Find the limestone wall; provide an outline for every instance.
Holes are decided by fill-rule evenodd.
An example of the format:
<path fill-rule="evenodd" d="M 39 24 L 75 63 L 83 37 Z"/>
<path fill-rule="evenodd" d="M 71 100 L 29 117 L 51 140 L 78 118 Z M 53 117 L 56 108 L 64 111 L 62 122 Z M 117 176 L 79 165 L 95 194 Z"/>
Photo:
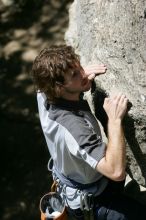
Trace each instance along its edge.
<path fill-rule="evenodd" d="M 126 94 L 132 104 L 128 114 L 125 119 L 125 128 L 127 144 L 127 160 L 128 168 L 127 170 L 131 177 L 139 184 L 146 186 L 146 1 L 144 0 L 86 0 L 75 0 L 70 9 L 70 22 L 68 30 L 66 33 L 65 37 L 67 44 L 72 45 L 81 56 L 81 62 L 83 66 L 93 63 L 103 63 L 107 65 L 108 70 L 106 74 L 96 78 L 95 80 L 97 89 L 96 99 L 98 99 L 98 89 L 102 90 L 110 94 L 116 91 L 120 91 Z M 88 99 L 91 100 L 90 94 L 88 94 Z"/>

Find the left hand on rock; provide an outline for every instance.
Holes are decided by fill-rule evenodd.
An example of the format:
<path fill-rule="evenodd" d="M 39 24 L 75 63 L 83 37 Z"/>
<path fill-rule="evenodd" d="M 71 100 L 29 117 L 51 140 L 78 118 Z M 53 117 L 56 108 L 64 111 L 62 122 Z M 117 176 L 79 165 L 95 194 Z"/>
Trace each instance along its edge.
<path fill-rule="evenodd" d="M 102 64 L 101 65 L 95 64 L 91 65 L 90 65 L 84 68 L 85 73 L 88 77 L 89 80 L 92 80 L 96 77 L 94 76 L 100 75 L 105 73 L 107 69 L 106 65 Z"/>

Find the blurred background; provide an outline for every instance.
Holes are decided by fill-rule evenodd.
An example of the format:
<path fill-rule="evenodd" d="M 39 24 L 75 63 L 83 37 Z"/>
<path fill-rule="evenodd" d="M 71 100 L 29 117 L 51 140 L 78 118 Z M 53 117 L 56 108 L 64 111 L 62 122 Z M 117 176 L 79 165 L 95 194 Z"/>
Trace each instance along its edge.
<path fill-rule="evenodd" d="M 31 77 L 31 72 L 32 62 L 40 50 L 53 44 L 60 44 L 64 43 L 64 34 L 68 26 L 68 10 L 72 0 L 4 0 L 0 0 L 0 148 L 1 152 L 0 179 L 0 220 L 29 220 L 40 219 L 39 202 L 42 195 L 50 191 L 51 175 L 47 170 L 47 165 L 49 154 L 41 129 L 37 111 L 36 95 L 34 89 Z"/>

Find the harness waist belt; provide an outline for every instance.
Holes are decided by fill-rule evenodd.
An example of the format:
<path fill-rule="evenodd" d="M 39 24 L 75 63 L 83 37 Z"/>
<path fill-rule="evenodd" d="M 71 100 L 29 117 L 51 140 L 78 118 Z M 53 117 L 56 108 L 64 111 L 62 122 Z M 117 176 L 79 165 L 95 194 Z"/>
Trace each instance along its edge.
<path fill-rule="evenodd" d="M 97 186 L 97 181 L 92 183 L 87 184 L 83 184 L 75 181 L 71 179 L 70 178 L 65 176 L 59 172 L 54 167 L 53 171 L 53 175 L 56 179 L 56 176 L 61 182 L 62 183 L 66 185 L 67 186 L 77 189 L 77 188 L 81 190 L 96 186 Z M 99 181 L 102 179 L 98 180 Z"/>

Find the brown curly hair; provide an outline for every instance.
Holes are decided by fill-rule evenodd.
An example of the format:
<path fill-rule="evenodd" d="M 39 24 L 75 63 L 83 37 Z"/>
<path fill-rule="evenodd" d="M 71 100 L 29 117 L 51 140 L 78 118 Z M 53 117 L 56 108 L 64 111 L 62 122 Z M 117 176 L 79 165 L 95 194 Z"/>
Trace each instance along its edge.
<path fill-rule="evenodd" d="M 75 66 L 79 64 L 80 65 L 79 57 L 76 53 L 75 55 L 74 49 L 70 46 L 62 45 L 59 46 L 51 46 L 50 48 L 46 48 L 41 51 L 39 55 L 35 58 L 32 69 L 32 75 L 35 87 L 37 92 L 39 91 L 45 93 L 49 102 L 55 102 L 55 98 L 59 97 L 59 85 L 56 85 L 60 83 L 63 84 L 65 79 L 65 75 L 73 71 Z"/>

